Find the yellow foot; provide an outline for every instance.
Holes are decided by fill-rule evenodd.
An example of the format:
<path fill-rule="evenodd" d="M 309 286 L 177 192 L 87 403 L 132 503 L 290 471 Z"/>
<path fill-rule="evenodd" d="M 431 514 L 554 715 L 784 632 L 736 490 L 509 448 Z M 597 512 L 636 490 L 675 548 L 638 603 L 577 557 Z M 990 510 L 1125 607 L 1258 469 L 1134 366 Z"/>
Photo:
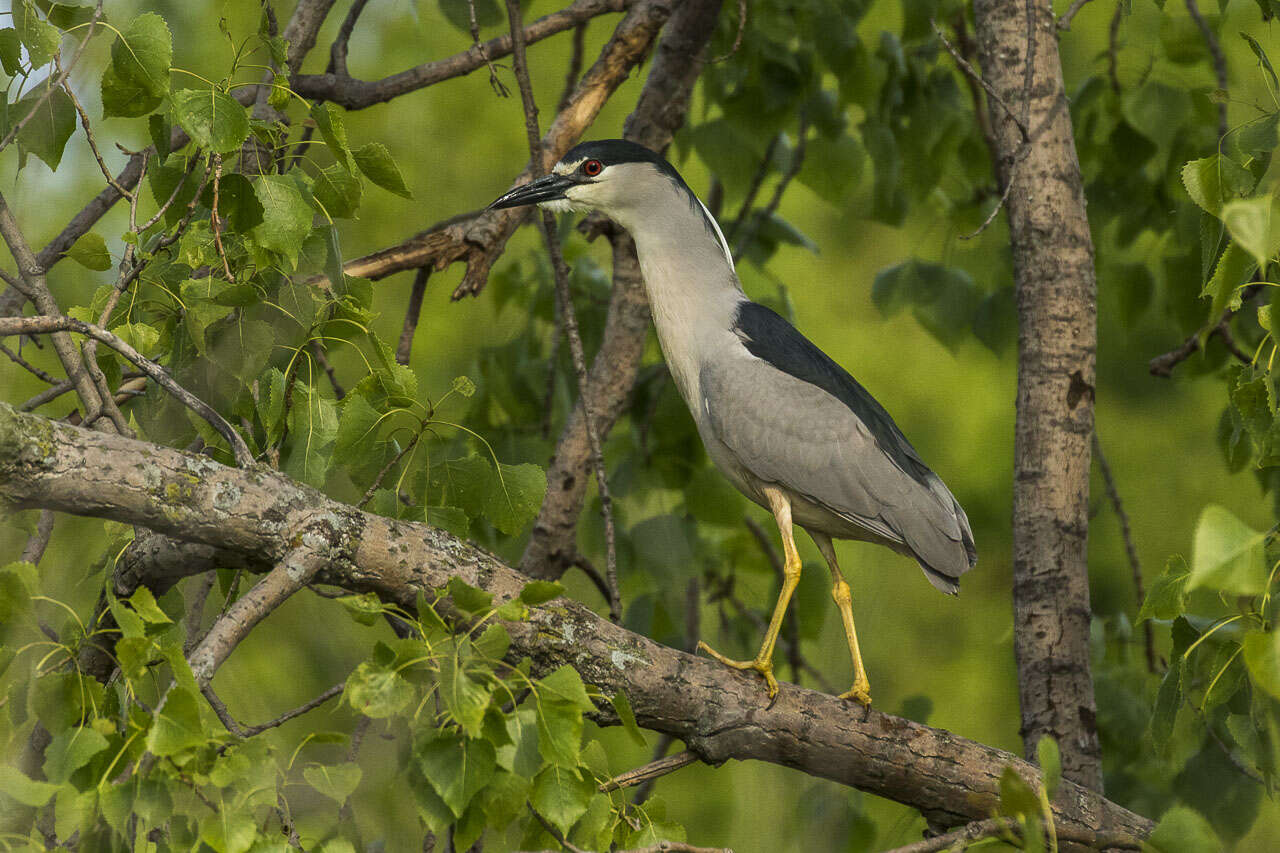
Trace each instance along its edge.
<path fill-rule="evenodd" d="M 865 707 L 869 707 L 871 703 L 871 699 L 869 691 L 869 684 L 864 683 L 862 684 L 856 684 L 849 690 L 844 693 L 840 694 L 839 698 L 844 699 L 851 699 Z"/>
<path fill-rule="evenodd" d="M 727 666 L 741 670 L 754 670 L 760 673 L 765 679 L 770 701 L 775 697 L 779 690 L 778 684 L 773 674 L 773 667 L 770 659 L 756 659 L 748 661 L 741 661 L 728 658 L 713 649 L 706 642 L 699 641 L 698 649 L 705 652 L 718 661 Z"/>

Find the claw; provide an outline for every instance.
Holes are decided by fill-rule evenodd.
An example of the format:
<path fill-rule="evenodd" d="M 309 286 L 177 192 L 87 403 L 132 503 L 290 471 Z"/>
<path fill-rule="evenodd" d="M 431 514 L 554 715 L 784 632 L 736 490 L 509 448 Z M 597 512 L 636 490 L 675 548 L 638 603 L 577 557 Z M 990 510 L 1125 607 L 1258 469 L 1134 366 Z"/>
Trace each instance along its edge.
<path fill-rule="evenodd" d="M 773 700 L 779 691 L 778 683 L 773 674 L 773 668 L 771 659 L 755 659 L 748 661 L 735 660 L 727 657 L 711 648 L 707 643 L 700 641 L 698 645 L 698 649 L 705 652 L 713 658 L 725 665 L 738 670 L 754 670 L 761 674 L 765 680 L 769 699 Z"/>
<path fill-rule="evenodd" d="M 841 694 L 838 698 L 845 699 L 851 699 L 865 707 L 869 707 L 871 703 L 871 699 L 869 691 L 869 685 L 855 685 L 849 690 Z"/>

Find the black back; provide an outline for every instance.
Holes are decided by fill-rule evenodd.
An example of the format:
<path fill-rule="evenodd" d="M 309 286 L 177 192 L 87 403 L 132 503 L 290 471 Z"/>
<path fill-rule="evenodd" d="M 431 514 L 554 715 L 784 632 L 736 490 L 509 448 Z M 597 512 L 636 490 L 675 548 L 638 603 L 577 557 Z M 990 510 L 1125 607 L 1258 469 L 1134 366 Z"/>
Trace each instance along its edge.
<path fill-rule="evenodd" d="M 734 327 L 750 353 L 788 374 L 818 387 L 840 400 L 865 424 L 883 451 L 888 454 L 897 466 L 922 485 L 929 486 L 927 478 L 931 473 L 888 413 L 860 383 L 778 314 L 765 306 L 745 300 L 739 307 Z"/>

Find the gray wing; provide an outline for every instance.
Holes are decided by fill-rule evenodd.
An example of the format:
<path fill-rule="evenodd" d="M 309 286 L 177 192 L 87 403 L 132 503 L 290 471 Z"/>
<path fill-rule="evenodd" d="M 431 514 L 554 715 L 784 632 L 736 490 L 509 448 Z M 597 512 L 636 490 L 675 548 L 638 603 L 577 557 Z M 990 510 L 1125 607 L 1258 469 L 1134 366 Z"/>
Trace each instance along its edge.
<path fill-rule="evenodd" d="M 785 486 L 844 519 L 909 548 L 938 589 L 954 593 L 956 579 L 976 563 L 976 551 L 966 515 L 942 481 L 926 466 L 885 410 L 848 374 L 776 313 L 746 301 L 739 310 L 735 330 L 744 347 L 724 351 L 704 363 L 699 382 L 707 427 L 743 468 L 761 480 Z"/>

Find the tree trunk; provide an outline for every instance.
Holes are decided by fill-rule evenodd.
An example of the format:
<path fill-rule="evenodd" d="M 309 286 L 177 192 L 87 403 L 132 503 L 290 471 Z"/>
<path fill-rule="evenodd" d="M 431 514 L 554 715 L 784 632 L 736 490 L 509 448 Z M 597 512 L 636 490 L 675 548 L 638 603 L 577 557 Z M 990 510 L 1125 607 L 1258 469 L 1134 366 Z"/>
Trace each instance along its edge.
<path fill-rule="evenodd" d="M 1048 0 L 974 0 L 975 23 L 982 74 L 1007 106 L 988 100 L 1001 185 L 1013 182 L 1006 209 L 1010 226 L 1019 326 L 1019 349 L 1013 512 L 1015 653 L 1018 665 L 1024 751 L 1033 758 L 1038 740 L 1047 734 L 1059 741 L 1065 777 L 1097 791 L 1103 788 L 1088 644 L 1090 617 L 1087 562 L 1087 504 L 1091 456 L 1096 338 L 1096 287 L 1092 245 L 1072 127 L 1063 85 L 1054 16 Z"/>

